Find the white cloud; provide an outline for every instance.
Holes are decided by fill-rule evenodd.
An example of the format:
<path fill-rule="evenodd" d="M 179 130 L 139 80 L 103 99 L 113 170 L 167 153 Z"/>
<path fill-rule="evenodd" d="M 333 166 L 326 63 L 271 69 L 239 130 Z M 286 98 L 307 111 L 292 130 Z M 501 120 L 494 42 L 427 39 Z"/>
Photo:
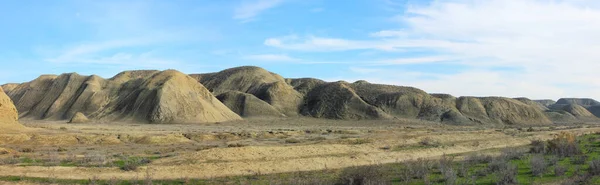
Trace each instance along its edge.
<path fill-rule="evenodd" d="M 251 60 L 266 61 L 279 61 L 283 62 L 296 61 L 300 61 L 300 59 L 294 58 L 284 54 L 260 54 L 258 55 L 249 55 L 242 57 L 245 59 Z"/>
<path fill-rule="evenodd" d="M 256 0 L 252 1 L 247 1 L 234 8 L 234 14 L 233 18 L 239 20 L 243 22 L 251 21 L 252 20 L 262 12 L 275 7 L 283 3 L 283 0 Z"/>
<path fill-rule="evenodd" d="M 318 7 L 320 8 L 314 8 L 310 9 L 310 12 L 316 13 L 321 12 L 325 10 L 326 9 L 322 8 Z"/>
<path fill-rule="evenodd" d="M 400 30 L 383 30 L 381 31 L 375 32 L 370 34 L 371 37 L 401 37 L 406 36 L 409 34 L 404 31 Z"/>
<path fill-rule="evenodd" d="M 397 50 L 398 46 L 391 40 L 381 40 L 377 41 L 363 40 L 352 40 L 336 38 L 329 38 L 312 36 L 308 36 L 303 38 L 293 35 L 288 36 L 269 38 L 264 41 L 265 45 L 278 48 L 292 50 L 321 52 L 338 51 L 354 50 L 375 49 L 387 51 L 393 51 Z"/>
<path fill-rule="evenodd" d="M 535 98 L 557 98 L 563 96 L 582 96 L 600 98 L 600 85 L 598 69 L 600 69 L 600 9 L 599 1 L 583 0 L 574 1 L 560 0 L 488 0 L 484 1 L 462 0 L 452 0 L 446 1 L 438 0 L 428 4 L 408 6 L 406 13 L 394 17 L 402 22 L 395 28 L 371 33 L 372 39 L 362 40 L 355 40 L 344 38 L 330 38 L 313 36 L 293 39 L 270 38 L 265 41 L 265 45 L 288 50 L 315 51 L 379 50 L 392 51 L 405 51 L 413 49 L 435 53 L 445 53 L 441 57 L 433 54 L 429 59 L 401 59 L 396 64 L 403 64 L 415 62 L 435 62 L 437 57 L 453 59 L 476 70 L 465 71 L 455 74 L 444 75 L 439 78 L 426 80 L 417 78 L 403 84 L 409 84 L 435 92 L 449 92 L 460 95 L 480 95 L 529 96 Z M 491 70 L 496 67 L 501 68 L 517 68 L 520 70 Z M 382 77 L 385 73 L 373 73 Z"/>

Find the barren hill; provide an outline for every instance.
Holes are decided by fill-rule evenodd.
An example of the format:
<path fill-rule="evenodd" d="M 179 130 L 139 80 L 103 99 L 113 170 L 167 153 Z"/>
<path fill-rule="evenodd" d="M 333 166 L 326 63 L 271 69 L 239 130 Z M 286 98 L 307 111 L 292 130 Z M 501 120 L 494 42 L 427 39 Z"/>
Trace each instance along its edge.
<path fill-rule="evenodd" d="M 281 117 L 308 116 L 317 118 L 338 119 L 393 119 L 404 118 L 453 124 L 549 124 L 553 122 L 573 122 L 581 119 L 592 120 L 600 113 L 596 100 L 586 99 L 562 99 L 555 103 L 551 100 L 533 101 L 526 98 L 482 97 L 456 97 L 445 94 L 430 94 L 417 88 L 391 85 L 373 84 L 362 80 L 351 83 L 342 81 L 330 82 L 312 78 L 286 79 L 277 74 L 258 67 L 250 66 L 243 66 L 212 73 L 187 75 L 173 70 L 162 71 L 146 70 L 122 72 L 109 79 L 104 79 L 98 76 L 83 76 L 73 73 L 58 75 L 43 75 L 32 81 L 21 84 L 9 84 L 3 85 L 19 111 L 22 118 L 33 119 L 66 120 L 72 118 L 78 112 L 92 120 L 100 119 L 145 121 L 155 123 L 194 123 L 238 120 L 242 117 Z M 575 103 L 579 106 L 563 106 Z"/>
<path fill-rule="evenodd" d="M 230 110 L 217 99 L 205 88 L 194 79 L 187 75 L 173 70 L 165 71 L 129 71 L 123 72 L 110 79 L 104 79 L 98 76 L 84 76 L 74 73 L 69 73 L 56 76 L 44 75 L 30 82 L 24 83 L 19 85 L 9 92 L 9 96 L 14 100 L 23 118 L 34 119 L 63 120 L 70 119 L 78 112 L 93 119 L 126 120 L 144 121 L 154 123 L 191 123 L 214 122 L 237 120 L 241 118 Z"/>

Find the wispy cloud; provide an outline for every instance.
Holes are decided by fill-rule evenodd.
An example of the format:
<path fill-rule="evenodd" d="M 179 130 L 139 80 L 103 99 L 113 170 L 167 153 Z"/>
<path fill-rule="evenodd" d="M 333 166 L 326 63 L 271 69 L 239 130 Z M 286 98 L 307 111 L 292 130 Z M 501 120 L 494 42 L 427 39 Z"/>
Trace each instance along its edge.
<path fill-rule="evenodd" d="M 313 36 L 303 37 L 275 37 L 266 39 L 264 45 L 287 50 L 318 52 L 333 52 L 357 50 L 388 51 L 407 51 L 416 50 L 430 53 L 431 57 L 408 59 L 389 60 L 382 63 L 395 64 L 408 64 L 418 62 L 452 61 L 473 67 L 479 71 L 468 71 L 458 74 L 445 75 L 435 80 L 415 80 L 410 82 L 415 86 L 442 92 L 446 91 L 459 94 L 516 95 L 538 97 L 546 95 L 551 97 L 584 95 L 585 91 L 600 92 L 600 83 L 597 71 L 600 67 L 600 46 L 596 43 L 600 43 L 600 3 L 588 0 L 574 1 L 561 0 L 551 1 L 538 1 L 534 0 L 518 1 L 494 0 L 485 1 L 454 0 L 450 1 L 435 1 L 425 4 L 409 6 L 403 14 L 393 16 L 401 23 L 395 28 L 377 31 L 368 35 L 372 39 L 357 39 Z M 496 71 L 487 70 L 493 67 L 517 67 L 522 70 L 518 74 L 511 70 Z M 570 84 L 577 88 L 558 88 L 561 84 Z M 456 88 L 448 84 L 460 84 Z M 374 64 L 383 62 L 373 60 Z"/>
<path fill-rule="evenodd" d="M 275 7 L 279 5 L 285 1 L 283 0 L 254 0 L 252 1 L 246 1 L 239 5 L 240 6 L 235 7 L 234 12 L 233 19 L 239 20 L 243 22 L 246 22 L 254 20 L 256 16 L 257 16 L 262 13 L 262 12 Z"/>
<path fill-rule="evenodd" d="M 380 40 L 376 41 L 368 40 L 353 40 L 338 38 L 329 38 L 325 37 L 309 36 L 302 38 L 295 35 L 288 35 L 288 36 L 268 38 L 264 42 L 265 45 L 277 48 L 292 50 L 306 51 L 323 52 L 357 50 L 374 49 L 388 51 L 396 51 L 400 47 L 407 44 L 397 43 L 392 40 Z"/>
<path fill-rule="evenodd" d="M 284 62 L 297 61 L 301 61 L 300 59 L 294 58 L 284 54 L 259 54 L 257 55 L 248 55 L 243 57 L 244 59 L 262 61 Z"/>
<path fill-rule="evenodd" d="M 316 13 L 325 11 L 325 9 L 323 8 L 318 7 L 320 8 L 314 8 L 310 9 L 310 12 Z"/>

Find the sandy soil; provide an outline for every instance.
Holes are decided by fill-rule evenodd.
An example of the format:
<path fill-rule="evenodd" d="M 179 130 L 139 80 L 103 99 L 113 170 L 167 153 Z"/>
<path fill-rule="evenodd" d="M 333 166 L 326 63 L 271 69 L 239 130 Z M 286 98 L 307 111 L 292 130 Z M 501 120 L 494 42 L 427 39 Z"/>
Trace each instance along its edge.
<path fill-rule="evenodd" d="M 198 125 L 160 125 L 121 123 L 102 123 L 68 124 L 61 122 L 22 121 L 25 125 L 33 128 L 24 133 L 0 134 L 0 147 L 6 150 L 0 158 L 8 158 L 16 156 L 44 157 L 53 156 L 121 155 L 144 156 L 155 154 L 166 156 L 134 171 L 124 171 L 115 167 L 24 166 L 20 164 L 0 165 L 0 176 L 17 176 L 46 177 L 70 179 L 88 179 L 92 178 L 105 179 L 117 178 L 122 179 L 139 179 L 149 172 L 156 179 L 207 178 L 226 176 L 260 174 L 342 168 L 350 166 L 397 162 L 416 159 L 437 157 L 446 154 L 454 154 L 525 145 L 534 139 L 550 139 L 558 132 L 567 131 L 579 134 L 596 132 L 600 129 L 592 125 L 573 127 L 574 126 L 535 127 L 533 133 L 525 130 L 444 125 L 433 123 L 403 120 L 397 121 L 341 121 L 300 118 L 262 119 L 258 118 L 245 121 Z M 427 148 L 417 146 L 425 138 L 440 142 L 442 146 Z M 22 152 L 24 148 L 34 148 L 34 152 Z M 63 151 L 56 150 L 63 147 Z"/>

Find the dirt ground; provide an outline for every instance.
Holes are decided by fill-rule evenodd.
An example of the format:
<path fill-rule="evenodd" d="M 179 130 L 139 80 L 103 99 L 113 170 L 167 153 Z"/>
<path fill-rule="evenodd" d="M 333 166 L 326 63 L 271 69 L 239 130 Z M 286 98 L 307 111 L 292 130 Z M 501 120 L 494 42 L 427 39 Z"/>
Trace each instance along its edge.
<path fill-rule="evenodd" d="M 351 166 L 398 162 L 420 158 L 432 158 L 447 154 L 456 154 L 479 151 L 490 151 L 491 149 L 525 145 L 536 139 L 551 139 L 554 134 L 564 131 L 580 134 L 591 133 L 600 131 L 594 124 L 566 125 L 554 125 L 520 128 L 472 126 L 452 126 L 435 123 L 410 120 L 378 121 L 343 121 L 303 118 L 254 118 L 242 121 L 196 125 L 163 125 L 114 122 L 96 122 L 81 124 L 69 124 L 62 121 L 43 121 L 21 120 L 23 124 L 29 127 L 25 132 L 0 134 L 0 176 L 19 176 L 66 179 L 112 179 L 140 179 L 149 173 L 156 179 L 207 178 L 240 175 L 248 175 L 344 168 Z M 118 166 L 108 165 L 123 157 L 151 157 L 152 161 L 134 170 L 124 170 Z M 75 165 L 63 161 L 83 161 Z"/>

